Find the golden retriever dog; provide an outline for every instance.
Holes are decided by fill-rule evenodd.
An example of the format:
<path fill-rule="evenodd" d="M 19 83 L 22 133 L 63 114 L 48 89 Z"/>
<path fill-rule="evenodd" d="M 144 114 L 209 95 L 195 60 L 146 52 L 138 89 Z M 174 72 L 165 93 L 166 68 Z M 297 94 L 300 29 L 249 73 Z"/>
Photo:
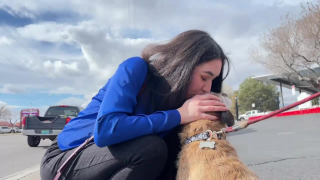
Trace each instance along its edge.
<path fill-rule="evenodd" d="M 200 120 L 187 124 L 183 126 L 179 135 L 182 147 L 178 157 L 177 165 L 178 169 L 176 180 L 233 180 L 237 179 L 242 180 L 255 180 L 259 179 L 257 175 L 241 162 L 234 147 L 227 141 L 225 133 L 217 134 L 221 129 L 235 125 L 234 124 L 234 118 L 230 111 L 214 113 L 212 114 L 218 116 L 220 121 Z M 222 102 L 229 100 L 226 95 L 220 94 L 215 94 L 219 96 Z"/>

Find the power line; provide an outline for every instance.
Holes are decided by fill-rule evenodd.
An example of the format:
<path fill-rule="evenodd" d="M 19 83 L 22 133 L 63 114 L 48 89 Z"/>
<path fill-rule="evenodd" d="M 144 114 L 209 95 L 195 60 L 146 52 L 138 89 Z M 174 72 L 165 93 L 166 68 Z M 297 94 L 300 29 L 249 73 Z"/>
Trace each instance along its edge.
<path fill-rule="evenodd" d="M 5 45 L 6 43 L 6 47 L 7 46 L 18 55 L 23 59 L 26 61 L 29 61 L 27 60 L 23 57 L 10 46 L 4 41 L 1 39 L 0 39 Z"/>
<path fill-rule="evenodd" d="M 131 30 L 131 23 L 130 10 L 130 0 L 128 0 L 128 13 L 129 21 L 128 25 L 129 23 L 129 27 Z"/>
<path fill-rule="evenodd" d="M 6 47 L 7 46 L 19 56 L 23 59 L 28 62 L 28 60 L 23 57 L 9 45 L 4 41 L 1 39 L 0 39 L 5 45 L 6 43 Z M 47 77 L 48 76 L 43 76 L 43 74 L 41 75 L 50 81 L 51 81 L 53 80 Z M 15 38 L 14 39 L 18 42 L 19 42 L 19 44 L 25 48 L 19 41 Z M 13 63 L 13 61 L 8 59 L 7 57 L 6 59 Z M 13 38 L 14 36 L 9 33 Z M 2 24 L 1 26 L 3 27 Z M 35 58 L 37 59 L 36 56 Z"/>
<path fill-rule="evenodd" d="M 10 34 L 10 36 L 18 42 L 22 47 L 36 59 L 40 61 L 40 60 L 36 58 L 38 57 L 34 57 L 36 56 L 31 52 L 29 51 L 27 47 L 26 47 L 12 35 L 2 24 L 0 24 L 3 29 L 9 34 Z M 20 35 L 18 34 L 20 37 L 22 39 Z"/>
<path fill-rule="evenodd" d="M 26 70 L 19 65 L 15 63 L 15 62 L 11 60 L 7 57 L 1 53 L 0 54 L 0 55 L 4 57 L 4 59 L 5 59 L 17 67 L 21 70 L 25 72 L 27 72 L 34 78 L 36 78 L 31 72 Z M 42 85 L 44 85 L 46 88 L 51 89 L 51 87 L 46 84 L 47 82 L 48 84 L 47 80 L 45 84 L 44 82 Z M 46 75 L 45 77 L 47 78 Z"/>
<path fill-rule="evenodd" d="M 13 61 L 9 59 L 9 58 L 5 56 L 1 53 L 0 53 L 6 60 L 10 62 L 16 66 L 21 70 L 24 71 L 29 72 L 29 73 L 32 77 L 37 78 L 29 71 L 24 70 L 26 69 L 21 68 L 21 66 L 20 66 Z M 14 49 L 1 39 L 0 40 L 5 44 L 13 51 L 23 59 L 26 61 L 29 61 L 23 57 L 16 51 Z M 43 73 L 42 75 L 41 73 L 42 77 L 44 77 L 50 80 L 51 81 L 53 81 L 46 76 L 43 76 Z M 44 83 L 45 86 L 50 89 L 48 85 Z M 48 83 L 47 80 L 46 83 Z"/>
<path fill-rule="evenodd" d="M 133 29 L 135 32 L 135 2 L 134 1 L 136 0 L 133 0 Z"/>
<path fill-rule="evenodd" d="M 1 54 L 5 59 L 19 68 L 20 70 L 25 71 L 25 70 L 15 63 L 1 53 L 0 52 L 0 56 Z"/>

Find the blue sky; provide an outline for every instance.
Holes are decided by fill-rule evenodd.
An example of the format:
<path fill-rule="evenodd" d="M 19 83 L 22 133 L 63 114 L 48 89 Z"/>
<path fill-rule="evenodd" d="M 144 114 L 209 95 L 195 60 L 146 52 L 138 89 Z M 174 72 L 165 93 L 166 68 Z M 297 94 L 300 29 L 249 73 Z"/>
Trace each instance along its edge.
<path fill-rule="evenodd" d="M 22 108 L 30 106 L 30 103 L 44 111 L 48 106 L 60 103 L 67 103 L 85 107 L 100 88 L 104 85 L 120 63 L 131 56 L 137 56 L 145 46 L 150 43 L 166 41 L 183 31 L 191 29 L 201 29 L 209 32 L 228 54 L 233 64 L 230 74 L 225 83 L 234 90 L 238 88 L 240 83 L 247 77 L 272 73 L 260 65 L 251 61 L 247 51 L 250 46 L 257 46 L 259 36 L 270 28 L 278 26 L 281 22 L 280 17 L 289 12 L 295 15 L 299 15 L 299 3 L 306 1 L 302 1 L 242 1 L 200 1 L 196 3 L 192 1 L 182 3 L 168 0 L 155 3 L 130 0 L 124 1 L 99 1 L 94 3 L 73 0 L 67 1 L 60 0 L 54 1 L 36 1 L 32 3 L 21 0 L 0 2 L 0 76 L 0 102 L 8 105 L 16 113 Z M 295 101 L 290 94 L 291 90 L 284 90 L 286 104 Z M 249 64 L 252 69 L 247 69 Z"/>
<path fill-rule="evenodd" d="M 84 98 L 84 96 L 82 95 L 78 95 L 60 94 L 56 94 L 40 93 L 35 92 L 37 93 L 28 92 L 30 93 L 16 94 L 8 94 L 0 93 L 0 99 L 3 101 L 8 103 L 9 104 L 26 107 L 30 107 L 31 106 L 30 103 L 37 106 L 46 106 L 50 104 L 51 105 L 58 105 L 58 103 L 62 100 L 70 97 L 79 98 Z"/>

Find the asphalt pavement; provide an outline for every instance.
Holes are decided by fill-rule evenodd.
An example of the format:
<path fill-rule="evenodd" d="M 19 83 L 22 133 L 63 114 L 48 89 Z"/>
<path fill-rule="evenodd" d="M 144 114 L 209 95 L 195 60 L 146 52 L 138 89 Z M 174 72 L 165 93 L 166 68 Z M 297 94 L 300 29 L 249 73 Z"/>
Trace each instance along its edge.
<path fill-rule="evenodd" d="M 20 134 L 11 133 L 9 134 L 1 134 L 0 137 L 0 179 L 5 176 L 18 172 L 39 164 L 43 155 L 48 147 L 52 142 L 49 140 L 42 140 L 38 147 L 29 147 L 27 143 L 27 137 Z"/>
<path fill-rule="evenodd" d="M 230 142 L 236 149 L 241 160 L 257 173 L 261 179 L 271 180 L 302 180 L 320 180 L 320 174 L 320 114 L 308 114 L 310 115 L 296 116 L 291 116 L 268 119 L 249 126 L 247 129 L 232 133 L 229 134 L 228 139 Z"/>

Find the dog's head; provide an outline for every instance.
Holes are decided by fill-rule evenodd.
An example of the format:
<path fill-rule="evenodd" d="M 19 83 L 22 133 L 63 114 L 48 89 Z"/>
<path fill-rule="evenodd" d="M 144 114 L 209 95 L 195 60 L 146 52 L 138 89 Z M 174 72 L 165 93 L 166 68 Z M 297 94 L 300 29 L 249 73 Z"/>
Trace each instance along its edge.
<path fill-rule="evenodd" d="M 207 113 L 218 117 L 219 121 L 212 121 L 204 119 L 198 120 L 188 124 L 183 125 L 181 132 L 180 131 L 179 135 L 182 145 L 185 141 L 187 137 L 188 138 L 196 134 L 202 133 L 203 132 L 207 130 L 218 131 L 219 131 L 223 128 L 229 127 L 234 125 L 234 117 L 230 111 L 228 110 L 229 111 L 215 112 L 207 112 Z M 215 95 L 219 97 L 222 103 L 223 102 L 226 106 L 226 107 L 230 108 L 231 104 L 231 101 L 226 94 L 222 93 L 220 94 L 212 93 Z"/>
<path fill-rule="evenodd" d="M 234 125 L 235 121 L 234 123 L 234 117 L 230 111 L 231 110 L 226 111 L 218 112 L 214 113 L 214 115 L 218 116 L 219 120 L 223 123 L 229 127 Z M 231 107 L 232 102 L 230 98 L 228 98 L 227 94 L 223 93 L 218 94 L 216 93 L 212 93 L 215 95 L 219 97 L 222 103 L 223 102 L 225 104 L 228 109 L 232 108 Z"/>

